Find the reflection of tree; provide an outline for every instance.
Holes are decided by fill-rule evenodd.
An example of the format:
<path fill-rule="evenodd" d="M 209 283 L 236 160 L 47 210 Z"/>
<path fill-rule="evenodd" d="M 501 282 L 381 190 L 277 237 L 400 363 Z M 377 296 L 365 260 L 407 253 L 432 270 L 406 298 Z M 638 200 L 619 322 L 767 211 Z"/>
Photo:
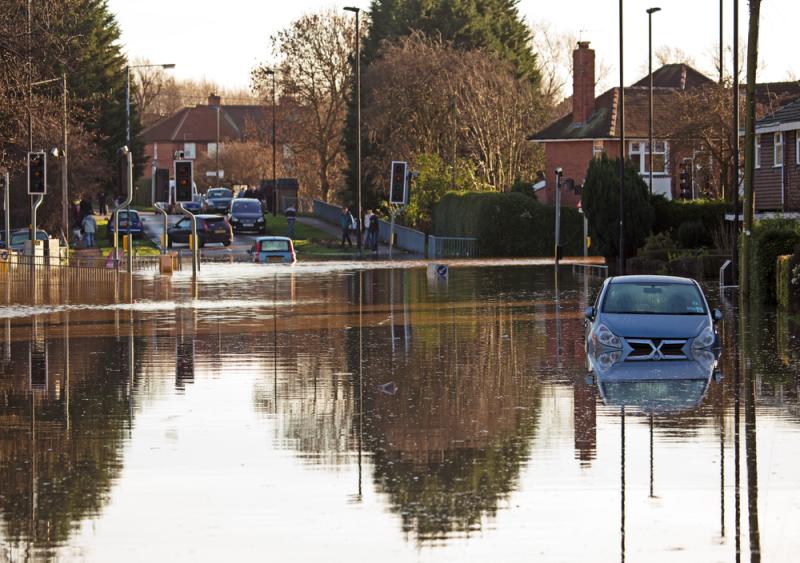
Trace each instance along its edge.
<path fill-rule="evenodd" d="M 519 472 L 529 453 L 530 441 L 536 427 L 537 382 L 524 374 L 526 347 L 516 348 L 516 339 L 525 339 L 529 333 L 521 323 L 515 323 L 509 312 L 482 307 L 477 313 L 486 321 L 477 327 L 440 324 L 414 334 L 414 354 L 407 359 L 397 358 L 393 377 L 397 384 L 397 394 L 389 395 L 377 390 L 376 385 L 388 379 L 387 369 L 375 370 L 375 362 L 370 362 L 372 376 L 365 386 L 365 445 L 373 455 L 377 487 L 388 495 L 392 510 L 402 515 L 404 531 L 415 533 L 422 542 L 454 532 L 467 532 L 480 528 L 484 517 L 494 515 L 500 502 L 514 489 Z M 375 334 L 367 347 L 375 353 L 375 341 L 387 340 Z"/>
<path fill-rule="evenodd" d="M 120 354 L 119 349 L 129 349 L 112 338 L 73 339 L 71 343 L 69 425 L 67 430 L 64 389 L 30 397 L 26 373 L 18 370 L 19 377 L 1 382 L 3 400 L 0 410 L 0 505 L 5 528 L 5 536 L 11 541 L 33 541 L 37 547 L 50 547 L 66 540 L 76 524 L 86 517 L 98 513 L 107 501 L 112 484 L 121 467 L 120 450 L 125 436 L 129 410 L 125 390 L 128 361 L 125 353 Z M 51 377 L 63 373 L 63 340 L 51 343 Z M 36 414 L 35 451 L 32 451 L 31 420 L 32 404 Z M 23 358 L 27 343 L 15 343 L 14 358 Z M 31 467 L 35 462 L 36 474 L 31 476 Z"/>

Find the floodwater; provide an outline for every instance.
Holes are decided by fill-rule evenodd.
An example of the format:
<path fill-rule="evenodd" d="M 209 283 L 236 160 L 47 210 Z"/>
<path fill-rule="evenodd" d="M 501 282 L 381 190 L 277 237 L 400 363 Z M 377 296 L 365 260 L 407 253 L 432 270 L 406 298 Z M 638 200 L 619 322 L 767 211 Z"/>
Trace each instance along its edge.
<path fill-rule="evenodd" d="M 143 278 L 111 284 L 10 283 L 0 280 L 0 544 L 0 560 L 175 561 L 277 560 L 282 561 L 791 561 L 800 553 L 800 322 L 771 310 L 739 311 L 709 285 L 709 300 L 724 311 L 720 361 L 669 371 L 649 364 L 615 377 L 613 369 L 587 377 L 582 311 L 599 283 L 562 267 L 557 280 L 552 265 L 453 263 L 448 281 L 428 279 L 423 264 L 408 262 L 393 268 L 384 263 L 299 265 L 294 268 L 246 265 L 204 266 L 197 284 L 182 272 L 171 279 Z"/>

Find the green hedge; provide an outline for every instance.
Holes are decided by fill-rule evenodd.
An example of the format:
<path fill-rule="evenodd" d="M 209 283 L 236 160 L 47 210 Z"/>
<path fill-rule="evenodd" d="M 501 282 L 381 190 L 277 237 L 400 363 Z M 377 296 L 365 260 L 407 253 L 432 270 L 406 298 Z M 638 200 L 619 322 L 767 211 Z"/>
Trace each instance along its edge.
<path fill-rule="evenodd" d="M 653 233 L 667 233 L 675 240 L 680 240 L 681 235 L 701 246 L 711 246 L 713 242 L 713 232 L 723 224 L 726 212 L 731 210 L 730 204 L 722 200 L 669 201 L 661 195 L 652 197 L 652 203 L 655 213 L 655 221 L 653 227 Z M 691 233 L 686 231 L 690 228 L 685 227 L 681 234 L 681 225 L 692 224 Z"/>
<path fill-rule="evenodd" d="M 436 205 L 433 212 L 434 234 L 438 236 L 452 236 L 477 237 L 480 256 L 553 256 L 554 246 L 555 208 L 541 204 L 531 197 L 518 193 L 490 192 L 448 192 Z M 561 238 L 564 255 L 582 255 L 583 217 L 575 208 L 561 207 Z"/>
<path fill-rule="evenodd" d="M 778 256 L 791 254 L 800 242 L 800 222 L 782 219 L 758 221 L 753 230 L 751 251 L 752 257 L 750 268 L 752 290 L 763 302 L 775 303 L 777 298 L 776 293 L 776 266 Z"/>

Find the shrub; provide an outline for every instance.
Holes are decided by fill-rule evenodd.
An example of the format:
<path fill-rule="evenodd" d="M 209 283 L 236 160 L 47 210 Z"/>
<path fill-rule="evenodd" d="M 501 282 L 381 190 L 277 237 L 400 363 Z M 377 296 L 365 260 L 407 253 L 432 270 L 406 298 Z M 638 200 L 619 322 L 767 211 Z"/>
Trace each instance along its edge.
<path fill-rule="evenodd" d="M 656 195 L 651 197 L 654 214 L 653 233 L 666 233 L 674 239 L 680 240 L 679 230 L 682 225 L 688 223 L 700 223 L 704 228 L 705 233 L 699 240 L 699 246 L 710 246 L 714 243 L 714 239 L 724 240 L 725 236 L 717 231 L 725 229 L 725 213 L 730 210 L 730 205 L 722 200 L 669 201 L 661 195 Z"/>
<path fill-rule="evenodd" d="M 711 239 L 710 234 L 702 222 L 696 220 L 692 220 L 681 224 L 678 229 L 678 240 L 681 248 L 686 248 L 686 249 L 703 247 L 708 245 Z"/>
<path fill-rule="evenodd" d="M 776 303 L 776 265 L 778 256 L 790 254 L 800 242 L 800 224 L 794 221 L 782 219 L 759 221 L 753 230 L 751 250 L 751 259 L 750 270 L 752 290 L 762 302 Z"/>
<path fill-rule="evenodd" d="M 450 192 L 441 199 L 434 209 L 434 234 L 441 236 L 477 237 L 481 256 L 552 256 L 554 249 L 555 208 L 541 204 L 534 199 L 519 193 L 485 192 Z M 561 241 L 565 255 L 577 255 L 582 254 L 583 218 L 575 208 L 561 207 Z"/>
<path fill-rule="evenodd" d="M 619 255 L 619 159 L 611 161 L 604 154 L 590 162 L 585 181 L 582 200 L 582 208 L 588 219 L 590 232 L 595 249 L 610 262 Z M 647 186 L 632 163 L 627 161 L 624 169 L 625 225 L 625 256 L 631 257 L 643 243 L 651 230 L 654 215 Z"/>

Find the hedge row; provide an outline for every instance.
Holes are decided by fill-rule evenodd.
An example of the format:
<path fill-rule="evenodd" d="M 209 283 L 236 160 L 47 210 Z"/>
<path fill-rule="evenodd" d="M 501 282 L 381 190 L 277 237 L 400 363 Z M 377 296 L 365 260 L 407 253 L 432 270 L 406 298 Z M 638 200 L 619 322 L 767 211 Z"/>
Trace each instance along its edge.
<path fill-rule="evenodd" d="M 725 214 L 731 210 L 730 204 L 722 200 L 702 200 L 684 201 L 668 200 L 662 196 L 654 196 L 651 201 L 655 212 L 655 221 L 653 227 L 653 234 L 665 232 L 673 239 L 693 247 L 702 246 L 711 246 L 713 242 L 713 232 L 724 224 Z"/>
<path fill-rule="evenodd" d="M 555 208 L 540 203 L 531 197 L 518 193 L 488 192 L 448 192 L 433 208 L 433 231 L 436 236 L 477 237 L 480 256 L 553 256 L 554 246 Z M 583 217 L 575 208 L 561 207 L 561 239 L 564 255 L 582 255 Z"/>
<path fill-rule="evenodd" d="M 764 302 L 775 303 L 777 298 L 776 291 L 776 270 L 777 260 L 779 256 L 791 254 L 800 244 L 800 223 L 784 219 L 763 220 L 756 224 L 753 230 L 751 252 L 752 258 L 750 266 L 750 270 L 752 291 Z"/>

